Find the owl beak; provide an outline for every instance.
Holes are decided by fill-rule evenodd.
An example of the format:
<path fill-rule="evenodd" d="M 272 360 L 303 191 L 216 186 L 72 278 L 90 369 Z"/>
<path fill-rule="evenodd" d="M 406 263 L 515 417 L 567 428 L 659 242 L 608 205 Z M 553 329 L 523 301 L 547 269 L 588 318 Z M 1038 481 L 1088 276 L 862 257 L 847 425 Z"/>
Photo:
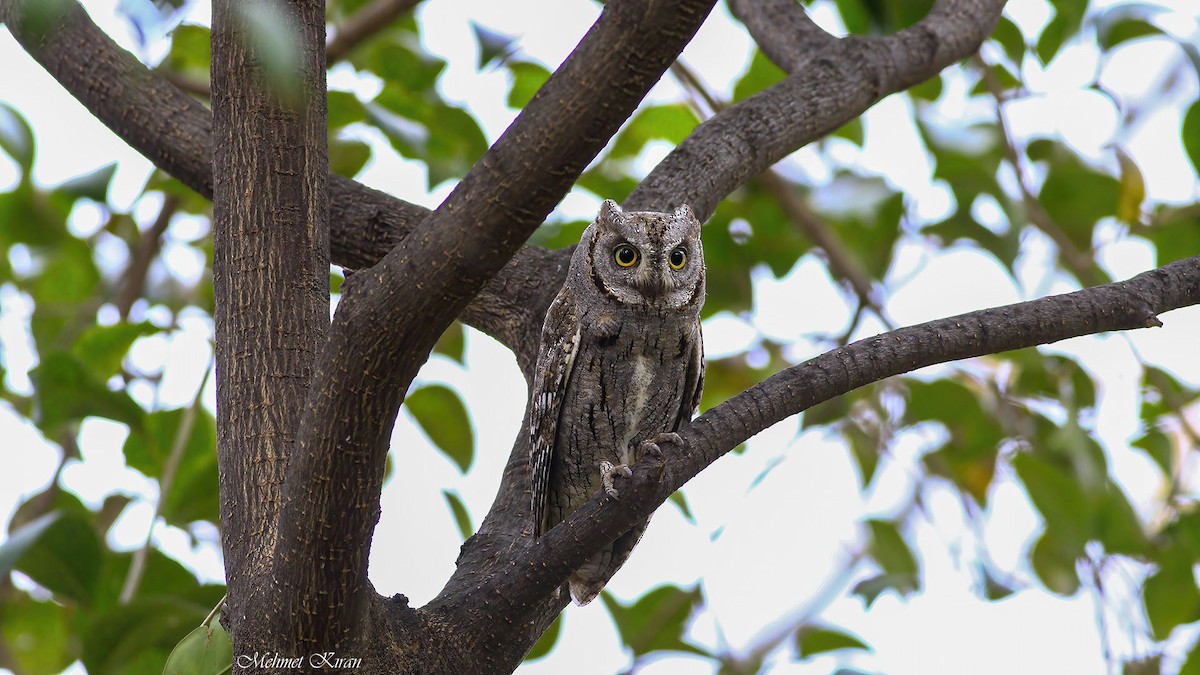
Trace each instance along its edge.
<path fill-rule="evenodd" d="M 635 280 L 635 284 L 640 292 L 650 300 L 655 301 L 666 292 L 666 281 L 661 274 L 640 274 Z"/>

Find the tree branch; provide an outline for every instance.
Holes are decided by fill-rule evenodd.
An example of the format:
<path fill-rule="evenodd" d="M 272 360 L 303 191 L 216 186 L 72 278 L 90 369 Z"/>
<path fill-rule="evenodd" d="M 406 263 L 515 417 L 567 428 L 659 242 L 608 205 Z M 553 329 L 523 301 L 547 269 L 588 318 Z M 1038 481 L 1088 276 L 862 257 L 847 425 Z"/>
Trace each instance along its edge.
<path fill-rule="evenodd" d="M 821 52 L 780 82 L 736 104 L 701 124 L 649 174 L 623 205 L 631 209 L 663 209 L 687 202 L 702 220 L 709 218 L 720 200 L 755 175 L 802 146 L 839 128 L 887 95 L 901 91 L 939 73 L 946 66 L 973 53 L 992 30 L 1003 8 L 1004 0 L 949 0 L 937 4 L 927 17 L 915 25 L 888 36 L 875 38 L 852 36 L 823 44 Z M 785 60 L 780 67 L 791 67 Z"/>
<path fill-rule="evenodd" d="M 405 12 L 416 6 L 422 0 L 376 0 L 357 11 L 335 29 L 333 36 L 328 42 L 326 48 L 326 63 L 332 64 L 346 57 L 353 48 L 389 26 L 391 22 Z"/>
<path fill-rule="evenodd" d="M 727 0 L 732 14 L 743 23 L 759 48 L 771 61 L 788 73 L 798 72 L 811 60 L 819 56 L 822 51 L 836 49 L 837 39 L 815 24 L 802 6 L 791 0 Z"/>
<path fill-rule="evenodd" d="M 1034 346 L 1101 332 L 1162 326 L 1156 315 L 1173 309 L 1200 304 L 1200 260 L 1200 256 L 1181 260 L 1124 281 L 1026 302 L 968 313 L 904 328 L 861 340 L 786 369 L 711 409 L 680 431 L 686 448 L 664 447 L 664 459 L 646 457 L 634 467 L 634 477 L 623 483 L 619 503 L 600 495 L 536 541 L 529 537 L 510 543 L 513 551 L 507 564 L 497 568 L 493 576 L 465 592 L 463 602 L 489 602 L 491 609 L 510 621 L 523 621 L 561 585 L 569 574 L 598 550 L 650 514 L 687 481 L 742 442 L 779 421 L 872 382 L 935 364 Z"/>
<path fill-rule="evenodd" d="M 468 173 L 438 209 L 376 265 L 347 279 L 327 345 L 315 374 L 285 488 L 275 579 L 284 579 L 276 622 L 281 633 L 304 636 L 304 646 L 329 649 L 352 636 L 364 601 L 373 594 L 366 579 L 368 550 L 379 509 L 379 500 L 392 426 L 404 393 L 438 337 L 482 286 L 508 262 L 688 43 L 716 0 L 621 0 L 607 4 L 598 21 L 497 142 Z"/>

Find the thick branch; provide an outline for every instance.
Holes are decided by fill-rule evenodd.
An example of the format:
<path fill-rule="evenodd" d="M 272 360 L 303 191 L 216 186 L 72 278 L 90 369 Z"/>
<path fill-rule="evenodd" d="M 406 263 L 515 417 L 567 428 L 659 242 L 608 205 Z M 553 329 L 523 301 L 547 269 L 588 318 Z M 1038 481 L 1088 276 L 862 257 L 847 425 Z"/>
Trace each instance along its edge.
<path fill-rule="evenodd" d="M 211 144 L 212 116 L 209 110 L 159 74 L 150 70 L 100 30 L 74 0 L 0 0 L 0 20 L 34 59 L 106 126 L 155 164 L 206 198 L 212 198 Z M 528 329 L 538 311 L 543 312 L 565 276 L 565 256 L 526 246 L 514 257 L 514 262 L 497 275 L 464 311 L 461 319 L 508 345 L 525 361 L 535 358 L 537 331 Z M 431 212 L 425 209 L 363 186 L 341 175 L 329 175 L 331 256 L 333 263 L 358 270 L 375 264 Z"/>
<path fill-rule="evenodd" d="M 228 597 L 226 614 L 238 654 L 270 646 L 289 652 L 298 638 L 293 632 L 265 630 L 264 611 L 275 601 L 266 582 L 270 576 L 275 559 L 283 480 L 318 357 L 324 342 L 329 313 L 328 176 L 324 53 L 324 4 L 313 0 L 291 0 L 277 5 L 277 27 L 296 48 L 283 73 L 265 68 L 260 36 L 249 26 L 239 0 L 219 0 L 213 4 L 212 61 L 214 128 L 213 290 L 217 396 L 217 455 L 220 478 L 220 515 Z"/>
<path fill-rule="evenodd" d="M 295 453 L 289 465 L 275 578 L 288 580 L 278 618 L 282 633 L 303 635 L 313 648 L 331 648 L 348 635 L 361 604 L 372 592 L 366 578 L 369 543 L 378 515 L 380 494 L 391 429 L 403 395 L 438 336 L 486 282 L 505 265 L 621 125 L 694 34 L 715 0 L 623 0 L 609 3 L 595 25 L 504 134 L 463 179 L 440 207 L 377 265 L 348 279 L 313 385 Z"/>
<path fill-rule="evenodd" d="M 514 542 L 512 558 L 488 582 L 466 592 L 465 602 L 488 600 L 496 612 L 509 612 L 507 619 L 520 622 L 560 586 L 569 573 L 607 543 L 647 516 L 688 480 L 733 448 L 773 424 L 817 404 L 879 380 L 935 364 L 1034 346 L 1101 332 L 1161 326 L 1157 314 L 1200 303 L 1200 256 L 1181 260 L 1124 281 L 1022 303 L 978 311 L 895 330 L 851 344 L 782 371 L 706 412 L 680 432 L 687 448 L 666 447 L 663 460 L 647 457 L 634 467 L 634 477 L 622 485 L 620 502 L 599 496 L 536 541 Z"/>
<path fill-rule="evenodd" d="M 831 132 L 856 117 L 885 96 L 903 90 L 933 76 L 952 63 L 973 53 L 991 32 L 1003 8 L 1004 0 L 950 0 L 938 3 L 924 20 L 895 34 L 878 38 L 848 37 L 831 42 L 801 68 L 782 81 L 734 105 L 703 123 L 656 167 L 623 204 L 630 209 L 660 209 L 687 202 L 702 220 L 707 218 L 724 197 L 758 173 L 804 145 Z"/>

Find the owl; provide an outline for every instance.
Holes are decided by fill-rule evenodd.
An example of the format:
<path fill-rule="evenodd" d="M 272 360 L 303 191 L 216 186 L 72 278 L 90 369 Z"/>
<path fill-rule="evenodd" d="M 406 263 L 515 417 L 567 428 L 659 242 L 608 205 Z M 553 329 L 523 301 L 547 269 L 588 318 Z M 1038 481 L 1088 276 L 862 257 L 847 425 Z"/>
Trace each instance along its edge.
<path fill-rule="evenodd" d="M 705 296 L 705 272 L 700 223 L 686 204 L 672 213 L 624 212 L 614 201 L 606 200 L 574 252 L 564 285 L 546 313 L 529 413 L 532 513 L 535 536 L 543 534 L 603 490 L 613 500 L 620 496 L 613 479 L 632 477 L 630 466 L 646 453 L 659 454 L 658 444 L 669 441 L 683 447 L 676 430 L 690 420 L 700 401 L 704 371 L 700 312 Z M 647 518 L 580 567 L 567 579 L 571 596 L 580 606 L 592 601 L 627 558 L 648 524 Z"/>

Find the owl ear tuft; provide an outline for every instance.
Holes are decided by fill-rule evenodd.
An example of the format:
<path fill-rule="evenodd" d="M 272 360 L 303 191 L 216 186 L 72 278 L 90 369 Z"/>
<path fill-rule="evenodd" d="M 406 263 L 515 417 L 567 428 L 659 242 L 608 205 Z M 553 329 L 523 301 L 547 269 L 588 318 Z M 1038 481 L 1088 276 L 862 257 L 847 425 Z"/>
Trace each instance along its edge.
<path fill-rule="evenodd" d="M 607 221 L 613 221 L 623 218 L 623 212 L 618 203 L 611 199 L 605 199 L 602 203 L 599 214 L 598 220 Z"/>
<path fill-rule="evenodd" d="M 692 221 L 696 221 L 697 219 L 690 206 L 685 203 L 676 208 L 673 215 L 677 218 L 686 219 Z"/>

